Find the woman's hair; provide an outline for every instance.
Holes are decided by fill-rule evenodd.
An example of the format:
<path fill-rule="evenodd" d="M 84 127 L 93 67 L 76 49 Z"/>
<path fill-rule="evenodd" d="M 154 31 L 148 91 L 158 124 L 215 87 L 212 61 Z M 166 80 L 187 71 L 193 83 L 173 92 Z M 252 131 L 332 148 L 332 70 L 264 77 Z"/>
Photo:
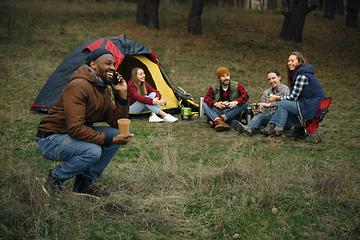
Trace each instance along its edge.
<path fill-rule="evenodd" d="M 133 67 L 131 74 L 131 78 L 133 81 L 136 87 L 139 94 L 142 95 L 146 95 L 147 93 L 146 86 L 145 82 L 140 82 L 137 77 L 137 72 L 142 68 L 136 67 L 134 69 Z"/>
<path fill-rule="evenodd" d="M 276 69 L 272 69 L 268 71 L 266 75 L 266 76 L 271 73 L 275 73 L 279 78 L 281 76 L 280 72 Z"/>
<path fill-rule="evenodd" d="M 288 56 L 287 60 L 285 61 L 289 61 L 288 60 L 291 55 L 295 55 L 296 56 L 298 61 L 299 61 L 299 65 L 296 70 L 301 66 L 305 65 L 307 62 L 304 56 L 299 52 L 298 52 L 294 51 L 296 52 L 291 52 Z M 288 87 L 291 88 L 292 86 L 292 80 L 291 75 L 290 77 L 291 72 L 287 64 L 286 71 L 287 75 L 287 79 Z"/>

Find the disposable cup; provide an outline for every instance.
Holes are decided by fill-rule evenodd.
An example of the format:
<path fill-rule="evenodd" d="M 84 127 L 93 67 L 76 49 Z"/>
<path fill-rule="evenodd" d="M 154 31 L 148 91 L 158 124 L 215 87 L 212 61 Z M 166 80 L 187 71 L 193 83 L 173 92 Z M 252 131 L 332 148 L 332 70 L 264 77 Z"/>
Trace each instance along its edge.
<path fill-rule="evenodd" d="M 130 124 L 130 119 L 122 118 L 117 120 L 119 121 L 118 122 L 119 134 L 125 135 L 129 134 Z"/>

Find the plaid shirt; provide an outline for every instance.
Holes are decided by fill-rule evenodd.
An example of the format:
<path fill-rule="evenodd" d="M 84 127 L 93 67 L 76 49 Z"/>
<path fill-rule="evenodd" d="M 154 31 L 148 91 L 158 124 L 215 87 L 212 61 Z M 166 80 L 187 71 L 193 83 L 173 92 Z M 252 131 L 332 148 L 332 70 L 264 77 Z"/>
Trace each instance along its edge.
<path fill-rule="evenodd" d="M 287 95 L 281 96 L 281 100 L 284 100 L 297 101 L 298 98 L 300 94 L 303 89 L 304 86 L 309 84 L 309 79 L 307 76 L 303 75 L 298 75 L 296 79 L 293 87 L 291 93 Z"/>
<path fill-rule="evenodd" d="M 280 101 L 270 102 L 269 102 L 268 97 L 270 94 L 280 96 L 288 95 L 289 93 L 289 88 L 285 85 L 281 83 L 280 84 L 279 88 L 275 91 L 274 90 L 272 87 L 269 88 L 264 91 L 262 96 L 261 101 L 263 103 L 270 103 L 270 107 L 266 109 L 260 109 L 260 113 L 264 113 L 265 114 L 267 113 L 274 114 L 274 113 L 278 106 L 279 102 Z"/>
<path fill-rule="evenodd" d="M 204 98 L 204 102 L 211 108 L 215 106 L 213 105 L 217 102 L 214 99 L 214 91 L 212 87 L 213 86 L 211 86 L 208 91 Z M 249 97 L 247 92 L 245 90 L 239 82 L 238 87 L 239 96 L 240 96 L 236 101 L 241 105 L 247 102 Z M 220 101 L 230 101 L 229 94 L 229 87 L 228 90 L 225 92 L 223 91 L 221 87 L 220 88 Z"/>
<path fill-rule="evenodd" d="M 138 101 L 144 103 L 148 105 L 153 105 L 152 100 L 153 102 L 153 98 L 146 97 L 142 95 L 139 94 L 135 85 L 132 80 L 131 78 L 130 81 L 128 83 L 128 89 L 129 105 L 131 105 L 135 102 Z M 160 100 L 161 99 L 161 95 L 160 94 L 157 90 L 153 88 L 146 82 L 145 81 L 147 92 L 147 94 L 150 94 L 152 92 L 156 92 L 156 98 L 157 96 Z"/>

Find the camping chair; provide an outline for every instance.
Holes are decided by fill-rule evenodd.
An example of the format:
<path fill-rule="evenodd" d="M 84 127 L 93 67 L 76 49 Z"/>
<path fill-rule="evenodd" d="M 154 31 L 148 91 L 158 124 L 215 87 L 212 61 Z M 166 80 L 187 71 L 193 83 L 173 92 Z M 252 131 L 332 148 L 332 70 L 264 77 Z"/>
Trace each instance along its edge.
<path fill-rule="evenodd" d="M 320 101 L 320 102 L 319 106 L 317 110 L 314 118 L 309 120 L 304 123 L 305 133 L 305 137 L 309 135 L 309 138 L 313 144 L 320 143 L 321 141 L 320 135 L 317 130 L 318 130 L 319 124 L 323 119 L 324 118 L 326 113 L 330 111 L 328 109 L 332 99 L 333 98 L 325 98 Z"/>

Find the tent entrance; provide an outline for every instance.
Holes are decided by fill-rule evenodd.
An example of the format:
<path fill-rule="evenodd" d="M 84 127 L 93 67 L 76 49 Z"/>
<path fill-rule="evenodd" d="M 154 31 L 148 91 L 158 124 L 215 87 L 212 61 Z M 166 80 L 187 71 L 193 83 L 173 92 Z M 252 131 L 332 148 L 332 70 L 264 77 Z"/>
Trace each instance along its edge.
<path fill-rule="evenodd" d="M 178 101 L 174 94 L 172 89 L 164 78 L 163 74 L 162 74 L 158 65 L 147 58 L 143 55 L 138 55 L 136 56 L 128 56 L 124 58 L 122 62 L 119 66 L 117 70 L 123 77 L 127 82 L 131 79 L 131 72 L 133 68 L 138 67 L 142 68 L 144 71 L 146 76 L 145 78 L 146 82 L 150 84 L 153 88 L 158 90 L 161 94 L 162 98 L 167 101 L 167 106 L 160 106 L 161 109 L 167 112 L 179 112 L 179 109 L 177 107 L 177 103 Z"/>

